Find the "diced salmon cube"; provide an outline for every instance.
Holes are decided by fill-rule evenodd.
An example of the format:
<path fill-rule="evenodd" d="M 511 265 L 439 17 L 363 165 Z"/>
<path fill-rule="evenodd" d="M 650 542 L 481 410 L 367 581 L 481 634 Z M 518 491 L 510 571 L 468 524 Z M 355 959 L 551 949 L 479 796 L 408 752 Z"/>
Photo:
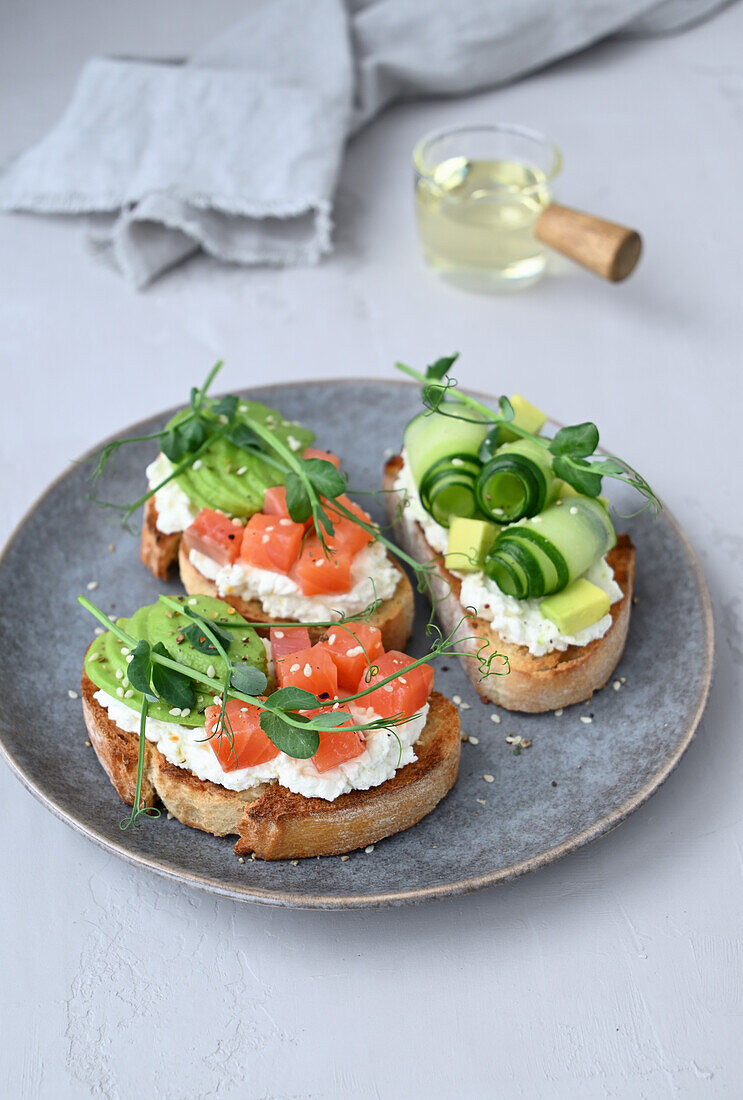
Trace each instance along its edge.
<path fill-rule="evenodd" d="M 351 693 L 355 692 L 360 681 L 370 666 L 370 661 L 373 666 L 383 653 L 382 637 L 379 629 L 363 622 L 336 625 L 329 630 L 325 639 L 320 643 L 327 648 L 337 668 L 339 688 Z"/>
<path fill-rule="evenodd" d="M 277 572 L 288 573 L 299 557 L 304 535 L 304 526 L 288 519 L 258 513 L 250 518 L 244 530 L 241 552 L 241 560 L 256 567 Z"/>
<path fill-rule="evenodd" d="M 265 763 L 275 758 L 279 752 L 278 748 L 271 742 L 260 726 L 260 709 L 235 698 L 226 703 L 226 728 L 218 733 L 214 733 L 221 709 L 217 704 L 207 707 L 205 714 L 205 732 L 210 739 L 208 743 L 220 762 L 223 771 L 228 772 Z"/>
<path fill-rule="evenodd" d="M 318 536 L 312 535 L 306 539 L 293 573 L 304 595 L 330 594 L 347 592 L 351 587 L 351 567 L 352 557 L 346 550 L 333 550 L 325 551 Z"/>
<path fill-rule="evenodd" d="M 337 672 L 336 667 L 327 649 L 319 644 L 306 649 L 297 651 L 282 661 L 282 669 L 280 683 L 281 687 L 292 686 L 302 688 L 321 698 L 334 699 L 337 693 Z"/>
<path fill-rule="evenodd" d="M 399 676 L 360 699 L 357 705 L 371 707 L 379 715 L 384 718 L 399 714 L 410 716 L 415 714 L 425 705 L 433 688 L 434 676 L 432 668 L 426 664 L 418 666 L 410 671 L 405 671 L 414 659 L 399 651 L 389 651 L 379 658 L 375 663 L 379 671 L 367 681 L 363 674 L 356 688 L 358 692 L 363 692 L 376 683 L 399 671 Z"/>
<path fill-rule="evenodd" d="M 183 533 L 183 544 L 186 551 L 194 550 L 205 555 L 220 565 L 233 564 L 240 555 L 244 531 L 242 524 L 234 524 L 231 518 L 219 512 L 204 507 L 190 526 Z"/>

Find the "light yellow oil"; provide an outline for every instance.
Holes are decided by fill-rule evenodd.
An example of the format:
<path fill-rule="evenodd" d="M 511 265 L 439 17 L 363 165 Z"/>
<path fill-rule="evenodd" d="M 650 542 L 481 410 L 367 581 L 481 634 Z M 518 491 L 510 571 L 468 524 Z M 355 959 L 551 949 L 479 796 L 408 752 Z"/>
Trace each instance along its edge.
<path fill-rule="evenodd" d="M 464 285 L 477 289 L 496 289 L 507 284 L 522 285 L 532 282 L 541 275 L 545 265 L 545 252 L 533 232 L 536 219 L 550 201 L 551 195 L 544 173 L 534 166 L 507 160 L 469 160 L 462 157 L 452 157 L 438 164 L 432 173 L 418 178 L 416 188 L 417 219 L 425 257 L 429 265 Z"/>

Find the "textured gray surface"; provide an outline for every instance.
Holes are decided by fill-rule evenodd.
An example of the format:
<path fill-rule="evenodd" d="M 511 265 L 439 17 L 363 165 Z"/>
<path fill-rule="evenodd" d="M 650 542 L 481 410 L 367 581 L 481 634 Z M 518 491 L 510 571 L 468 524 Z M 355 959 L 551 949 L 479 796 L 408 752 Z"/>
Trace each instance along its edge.
<path fill-rule="evenodd" d="M 104 845 L 154 869 L 238 898 L 302 906 L 373 905 L 456 893 L 503 881 L 565 855 L 619 823 L 664 780 L 691 738 L 706 695 L 711 671 L 711 621 L 706 587 L 692 550 L 670 516 L 645 513 L 617 525 L 628 528 L 638 551 L 638 577 L 628 645 L 617 674 L 628 682 L 617 692 L 609 686 L 588 703 L 567 708 L 562 715 L 515 715 L 483 704 L 455 659 L 435 665 L 437 689 L 463 699 L 462 728 L 479 742 L 464 745 L 458 784 L 436 811 L 415 828 L 379 844 L 373 862 L 358 852 L 345 862 L 335 858 L 287 863 L 237 862 L 230 840 L 208 836 L 171 821 L 144 822 L 140 829 L 120 830 L 123 808 L 85 741 L 80 702 L 71 707 L 67 689 L 78 687 L 81 657 L 91 637 L 94 621 L 75 604 L 91 580 L 98 585 L 92 597 L 106 612 L 126 615 L 154 600 L 161 587 L 139 563 L 137 539 L 114 530 L 111 512 L 89 501 L 91 464 L 83 462 L 55 484 L 17 532 L 0 564 L 0 683 L 4 684 L 0 724 L 1 746 L 24 781 L 61 815 Z M 421 408 L 418 387 L 395 383 L 354 381 L 278 386 L 247 392 L 315 430 L 320 444 L 346 455 L 351 493 L 378 490 L 385 453 L 399 448 L 405 423 Z M 115 469 L 94 490 L 109 500 L 128 503 L 142 493 L 144 467 L 157 450 L 145 442 L 119 451 Z M 415 635 L 408 648 L 416 657 L 425 653 L 427 608 L 420 600 Z M 44 700 L 56 733 L 53 752 L 35 719 Z M 146 435 L 165 423 L 161 416 L 132 428 L 123 426 L 120 435 Z M 41 682 L 29 652 L 57 654 Z M 504 738 L 512 732 L 532 740 L 532 747 L 516 757 Z M 622 515 L 639 502 L 617 484 L 616 502 Z M 381 501 L 362 496 L 379 520 Z M 38 568 L 42 551 L 54 584 Z M 106 549 L 116 532 L 116 551 Z"/>
<path fill-rule="evenodd" d="M 222 355 L 226 389 L 313 376 L 389 376 L 396 357 L 420 364 L 458 347 L 468 384 L 490 392 L 517 386 L 560 420 L 594 417 L 608 447 L 632 453 L 692 538 L 710 585 L 718 637 L 715 680 L 699 731 L 671 780 L 621 827 L 567 859 L 498 888 L 439 903 L 362 911 L 310 912 L 243 904 L 167 881 L 105 852 L 53 816 L 0 764 L 0 973 L 0 1094 L 25 1100 L 126 1100 L 146 1093 L 170 1100 L 379 1100 L 471 1097 L 475 1100 L 713 1100 L 739 1097 L 743 1068 L 743 815 L 741 811 L 743 677 L 743 515 L 740 509 L 740 245 L 743 217 L 733 186 L 743 170 L 743 84 L 740 73 L 743 3 L 697 30 L 653 42 L 612 44 L 498 92 L 464 100 L 423 102 L 390 112 L 350 147 L 337 210 L 337 253 L 313 272 L 234 271 L 203 261 L 137 296 L 89 261 L 75 229 L 61 221 L 0 217 L 1 541 L 68 460 L 142 415 L 143 393 L 151 410 L 168 408 Z M 516 120 L 550 132 L 567 153 L 558 199 L 638 226 L 645 233 L 645 256 L 631 280 L 612 288 L 567 265 L 521 297 L 479 298 L 442 287 L 423 270 L 415 238 L 408 157 L 416 138 L 435 127 L 482 119 Z M 0 128 L 0 157 L 35 141 L 54 123 L 82 64 L 91 53 L 181 54 L 241 16 L 245 0 L 167 5 L 71 0 L 64 6 L 30 0 L 2 6 L 0 101 L 13 103 Z"/>

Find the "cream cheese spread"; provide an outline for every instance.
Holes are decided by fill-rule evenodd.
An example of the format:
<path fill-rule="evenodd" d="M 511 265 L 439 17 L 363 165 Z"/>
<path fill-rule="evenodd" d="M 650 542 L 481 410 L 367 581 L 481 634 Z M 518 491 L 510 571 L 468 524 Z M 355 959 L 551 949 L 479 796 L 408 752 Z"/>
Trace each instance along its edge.
<path fill-rule="evenodd" d="M 517 599 L 503 593 L 494 582 L 482 572 L 464 574 L 453 571 L 462 582 L 459 600 L 462 606 L 473 608 L 478 617 L 491 623 L 494 630 L 508 643 L 524 646 L 535 656 L 542 656 L 555 650 L 564 651 L 571 645 L 584 646 L 606 634 L 612 624 L 612 615 L 608 614 L 575 635 L 564 635 L 548 620 L 542 617 L 539 599 Z M 448 544 L 448 530 L 436 522 L 423 508 L 404 449 L 402 451 L 403 464 L 394 484 L 394 490 L 404 496 L 404 520 L 419 523 L 429 545 L 440 554 L 445 554 Z M 612 568 L 604 558 L 591 566 L 583 576 L 606 592 L 612 605 L 622 598 L 622 590 L 615 580 Z"/>
<path fill-rule="evenodd" d="M 172 534 L 184 531 L 198 515 L 199 508 L 191 502 L 183 490 L 173 480 L 165 485 L 154 494 L 154 499 L 157 510 L 157 528 L 165 534 Z M 173 465 L 164 453 L 160 453 L 157 457 L 145 470 L 150 491 L 172 473 Z"/>
<path fill-rule="evenodd" d="M 360 756 L 320 774 L 310 759 L 294 759 L 281 752 L 271 761 L 257 766 L 225 772 L 208 741 L 203 727 L 190 727 L 147 717 L 144 734 L 171 764 L 189 771 L 199 778 L 236 791 L 247 790 L 265 782 L 277 781 L 292 792 L 309 797 L 318 797 L 331 801 L 352 790 L 366 790 L 381 784 L 393 776 L 398 769 L 416 760 L 414 745 L 426 724 L 430 704 L 426 704 L 419 713 L 398 726 L 370 731 L 365 734 L 366 748 Z M 139 734 L 140 713 L 99 689 L 93 697 L 107 710 L 110 719 L 125 732 Z M 359 724 L 369 723 L 377 717 L 371 709 L 357 708 L 351 705 L 349 709 Z"/>
<path fill-rule="evenodd" d="M 247 600 L 258 600 L 266 614 L 279 621 L 289 619 L 301 622 L 328 621 L 339 617 L 340 613 L 348 615 L 363 611 L 376 598 L 387 600 L 393 595 L 399 582 L 399 572 L 389 559 L 384 547 L 375 541 L 363 549 L 354 557 L 351 567 L 351 587 L 346 593 L 305 596 L 296 581 L 288 575 L 259 568 L 243 562 L 222 566 L 207 556 L 195 550 L 189 551 L 189 560 L 201 574 L 214 582 L 221 597 L 235 595 Z"/>

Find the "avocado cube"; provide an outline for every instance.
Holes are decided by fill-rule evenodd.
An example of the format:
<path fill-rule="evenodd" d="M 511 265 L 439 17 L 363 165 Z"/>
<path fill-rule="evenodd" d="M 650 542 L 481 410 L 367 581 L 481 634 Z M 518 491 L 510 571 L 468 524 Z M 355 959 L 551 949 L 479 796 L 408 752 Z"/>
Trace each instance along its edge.
<path fill-rule="evenodd" d="M 462 517 L 452 517 L 449 529 L 448 549 L 445 558 L 445 568 L 462 573 L 478 572 L 483 568 L 485 558 L 500 529 L 498 525 L 487 521 Z"/>
<path fill-rule="evenodd" d="M 539 434 L 548 417 L 519 394 L 513 394 L 510 399 L 514 412 L 514 423 L 524 430 L 534 434 Z M 508 442 L 520 438 L 508 429 L 507 425 L 502 425 L 500 433 L 500 442 Z"/>
<path fill-rule="evenodd" d="M 584 578 L 578 578 L 560 592 L 547 597 L 541 601 L 540 606 L 542 616 L 552 622 L 563 635 L 572 636 L 601 619 L 610 611 L 610 599 L 607 593 Z"/>

